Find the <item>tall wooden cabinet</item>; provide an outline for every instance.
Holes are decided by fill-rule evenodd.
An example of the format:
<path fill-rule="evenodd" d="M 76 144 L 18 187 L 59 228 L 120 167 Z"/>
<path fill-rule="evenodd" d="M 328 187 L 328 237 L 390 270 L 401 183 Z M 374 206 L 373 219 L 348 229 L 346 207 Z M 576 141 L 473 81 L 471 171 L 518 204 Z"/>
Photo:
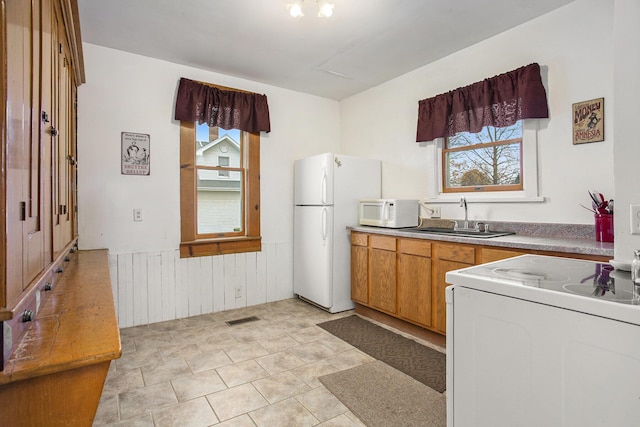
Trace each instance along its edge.
<path fill-rule="evenodd" d="M 0 38 L 0 82 L 0 90 L 5 100 L 0 111 L 1 164 L 0 199 L 3 214 L 0 218 L 0 320 L 3 324 L 0 330 L 4 345 L 1 369 L 22 329 L 19 323 L 29 319 L 29 312 L 36 314 L 44 294 L 39 291 L 52 289 L 55 284 L 55 271 L 63 261 L 66 252 L 72 247 L 77 234 L 75 189 L 76 181 L 76 87 L 84 80 L 76 0 L 0 0 L 0 19 L 2 24 Z"/>

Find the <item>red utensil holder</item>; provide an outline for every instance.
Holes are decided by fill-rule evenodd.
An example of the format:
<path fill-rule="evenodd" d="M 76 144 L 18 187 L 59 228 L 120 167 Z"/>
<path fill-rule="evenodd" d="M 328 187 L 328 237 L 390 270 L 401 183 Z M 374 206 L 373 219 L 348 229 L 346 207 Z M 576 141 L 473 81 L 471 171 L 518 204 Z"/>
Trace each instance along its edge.
<path fill-rule="evenodd" d="M 605 242 L 614 242 L 614 222 L 612 214 L 595 214 L 595 227 L 596 241 Z"/>

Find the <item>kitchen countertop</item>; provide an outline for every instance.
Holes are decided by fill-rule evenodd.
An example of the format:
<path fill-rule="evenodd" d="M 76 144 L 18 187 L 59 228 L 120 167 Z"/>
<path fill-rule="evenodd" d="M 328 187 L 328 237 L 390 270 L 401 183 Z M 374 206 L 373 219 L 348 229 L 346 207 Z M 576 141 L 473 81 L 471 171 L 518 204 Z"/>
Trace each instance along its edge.
<path fill-rule="evenodd" d="M 424 232 L 417 232 L 406 229 L 396 229 L 367 226 L 355 226 L 347 228 L 353 231 L 401 237 L 424 239 L 437 241 L 472 244 L 505 248 L 535 250 L 581 254 L 614 257 L 614 243 L 596 241 L 595 238 L 575 238 L 564 236 L 550 236 L 519 234 L 490 238 L 480 238 L 446 235 Z"/>

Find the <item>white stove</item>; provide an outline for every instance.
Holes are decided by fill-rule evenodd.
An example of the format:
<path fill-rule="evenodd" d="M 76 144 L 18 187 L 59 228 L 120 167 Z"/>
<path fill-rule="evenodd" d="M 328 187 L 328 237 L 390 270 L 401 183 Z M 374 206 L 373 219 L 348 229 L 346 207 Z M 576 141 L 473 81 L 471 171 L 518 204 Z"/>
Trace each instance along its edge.
<path fill-rule="evenodd" d="M 447 288 L 447 368 L 448 426 L 455 426 L 585 426 L 592 425 L 623 426 L 640 425 L 640 289 L 631 282 L 630 273 L 616 270 L 608 264 L 580 260 L 532 255 L 518 257 L 476 266 L 447 273 L 447 282 L 455 285 Z"/>

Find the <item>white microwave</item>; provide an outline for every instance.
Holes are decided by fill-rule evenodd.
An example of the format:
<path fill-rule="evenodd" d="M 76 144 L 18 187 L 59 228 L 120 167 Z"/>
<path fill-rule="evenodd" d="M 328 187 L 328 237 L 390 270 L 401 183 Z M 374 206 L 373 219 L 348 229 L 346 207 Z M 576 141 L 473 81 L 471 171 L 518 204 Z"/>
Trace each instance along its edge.
<path fill-rule="evenodd" d="M 412 199 L 364 199 L 359 201 L 359 224 L 362 225 L 376 226 L 390 228 L 395 228 L 414 227 L 418 225 L 419 213 L 419 207 L 418 200 Z"/>

